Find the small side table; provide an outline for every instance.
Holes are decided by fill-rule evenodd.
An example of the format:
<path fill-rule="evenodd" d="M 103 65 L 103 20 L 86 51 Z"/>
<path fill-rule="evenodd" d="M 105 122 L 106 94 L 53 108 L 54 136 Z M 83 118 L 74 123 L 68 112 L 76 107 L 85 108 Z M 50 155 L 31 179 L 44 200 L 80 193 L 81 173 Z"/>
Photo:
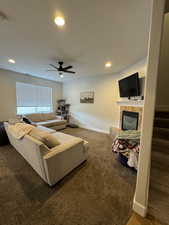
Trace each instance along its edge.
<path fill-rule="evenodd" d="M 2 122 L 0 122 L 0 146 L 6 145 L 9 144 L 9 140 L 5 130 L 4 123 Z"/>

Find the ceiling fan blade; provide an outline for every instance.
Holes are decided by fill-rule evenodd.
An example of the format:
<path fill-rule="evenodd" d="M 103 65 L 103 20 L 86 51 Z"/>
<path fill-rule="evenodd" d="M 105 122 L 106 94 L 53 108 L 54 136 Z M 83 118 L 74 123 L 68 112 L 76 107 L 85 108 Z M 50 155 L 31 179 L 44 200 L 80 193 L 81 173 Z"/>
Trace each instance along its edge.
<path fill-rule="evenodd" d="M 49 65 L 58 70 L 58 69 L 55 65 L 51 64 L 49 64 Z"/>
<path fill-rule="evenodd" d="M 68 66 L 63 68 L 65 70 L 72 69 L 74 67 L 72 66 Z"/>
<path fill-rule="evenodd" d="M 66 70 L 65 72 L 65 70 L 62 72 L 69 73 L 75 74 L 75 72 L 73 71 L 68 71 Z"/>

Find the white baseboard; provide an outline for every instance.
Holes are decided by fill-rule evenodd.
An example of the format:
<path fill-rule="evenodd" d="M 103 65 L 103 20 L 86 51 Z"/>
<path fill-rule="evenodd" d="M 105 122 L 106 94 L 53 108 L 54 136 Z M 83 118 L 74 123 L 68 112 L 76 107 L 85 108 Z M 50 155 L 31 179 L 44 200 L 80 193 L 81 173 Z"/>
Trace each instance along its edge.
<path fill-rule="evenodd" d="M 146 217 L 147 213 L 147 208 L 148 207 L 144 206 L 135 200 L 135 196 L 134 198 L 133 205 L 133 210 L 138 214 L 143 217 Z"/>
<path fill-rule="evenodd" d="M 101 129 L 90 127 L 91 126 L 79 125 L 79 127 L 84 128 L 90 130 L 96 131 L 102 133 L 108 134 L 111 132 L 104 130 Z"/>

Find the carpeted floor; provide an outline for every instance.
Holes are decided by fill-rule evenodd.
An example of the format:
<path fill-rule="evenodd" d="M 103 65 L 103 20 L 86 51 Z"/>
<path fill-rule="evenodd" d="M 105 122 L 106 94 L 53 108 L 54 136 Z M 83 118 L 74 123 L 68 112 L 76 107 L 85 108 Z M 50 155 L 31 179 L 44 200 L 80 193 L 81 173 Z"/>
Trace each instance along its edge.
<path fill-rule="evenodd" d="M 0 147 L 0 225 L 125 225 L 131 214 L 131 210 L 135 186 L 136 174 L 128 169 L 124 168 L 116 159 L 116 155 L 111 152 L 111 140 L 108 135 L 84 129 L 73 129 L 69 128 L 63 131 L 63 132 L 84 138 L 89 142 L 89 152 L 88 161 L 68 175 L 61 181 L 52 188 L 45 184 L 42 180 L 23 158 L 10 146 Z"/>

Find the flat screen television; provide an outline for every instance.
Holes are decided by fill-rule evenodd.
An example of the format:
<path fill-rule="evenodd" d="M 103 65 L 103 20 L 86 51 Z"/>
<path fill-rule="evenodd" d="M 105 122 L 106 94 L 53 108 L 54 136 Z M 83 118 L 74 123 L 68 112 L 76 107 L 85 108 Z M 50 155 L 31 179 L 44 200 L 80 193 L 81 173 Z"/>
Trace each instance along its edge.
<path fill-rule="evenodd" d="M 132 75 L 123 79 L 119 80 L 119 85 L 120 97 L 129 97 L 129 98 L 133 96 L 140 96 L 140 88 L 139 79 L 139 75 L 140 74 L 136 73 Z"/>

